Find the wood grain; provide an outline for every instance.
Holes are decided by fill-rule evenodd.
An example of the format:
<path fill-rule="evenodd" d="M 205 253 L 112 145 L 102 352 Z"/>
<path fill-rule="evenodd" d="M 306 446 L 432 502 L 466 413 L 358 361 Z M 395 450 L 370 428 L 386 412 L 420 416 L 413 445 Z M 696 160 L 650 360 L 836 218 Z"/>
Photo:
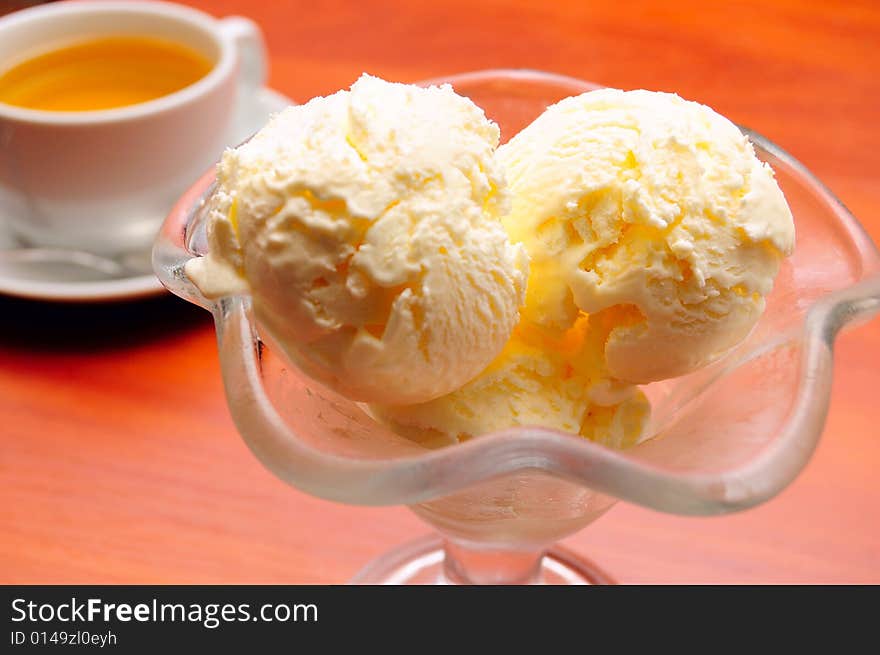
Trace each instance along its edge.
<path fill-rule="evenodd" d="M 346 580 L 371 557 L 426 530 L 406 509 L 351 508 L 310 498 L 281 484 L 256 462 L 234 430 L 222 394 L 212 326 L 205 312 L 169 297 L 126 305 L 67 307 L 0 299 L 0 583 L 334 583 Z M 405 81 L 487 67 L 530 67 L 570 74 L 612 86 L 671 90 L 704 103 L 778 141 L 825 180 L 880 242 L 880 74 L 880 7 L 874 1 L 805 3 L 794 0 L 733 2 L 505 2 L 490 0 L 336 2 L 332 1 L 252 3 L 239 0 L 191 3 L 216 15 L 250 14 L 264 29 L 272 58 L 271 85 L 299 101 L 349 85 L 363 71 Z M 622 505 L 567 542 L 624 582 L 867 582 L 880 583 L 880 417 L 880 322 L 876 321 L 840 337 L 833 400 L 823 441 L 805 472 L 776 499 L 748 512 L 720 518 L 680 518 Z"/>

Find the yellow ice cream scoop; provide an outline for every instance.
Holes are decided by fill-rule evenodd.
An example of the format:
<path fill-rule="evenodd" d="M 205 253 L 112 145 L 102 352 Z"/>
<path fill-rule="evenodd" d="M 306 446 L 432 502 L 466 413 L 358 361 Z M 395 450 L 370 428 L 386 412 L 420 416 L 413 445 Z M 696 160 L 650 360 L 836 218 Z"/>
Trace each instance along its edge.
<path fill-rule="evenodd" d="M 456 94 L 448 85 L 426 88 L 388 82 L 365 74 L 350 89 L 281 111 L 246 144 L 226 152 L 218 168 L 217 189 L 210 201 L 208 223 L 209 255 L 189 262 L 185 271 L 206 296 L 249 292 L 261 333 L 305 372 L 354 400 L 393 403 L 423 402 L 455 390 L 479 373 L 501 351 L 518 319 L 518 309 L 524 298 L 528 263 L 522 245 L 511 245 L 499 218 L 510 207 L 504 177 L 494 158 L 500 131 L 472 101 Z"/>
<path fill-rule="evenodd" d="M 399 433 L 431 447 L 452 444 L 491 432 L 518 426 L 547 427 L 582 436 L 610 447 L 623 448 L 636 443 L 642 434 L 650 412 L 648 401 L 637 387 L 620 383 L 608 378 L 601 351 L 606 333 L 601 325 L 591 325 L 588 317 L 580 314 L 572 328 L 562 331 L 521 322 L 500 355 L 476 378 L 452 393 L 425 403 L 402 406 L 372 405 L 373 413 Z"/>
<path fill-rule="evenodd" d="M 525 319 L 539 325 L 564 330 L 572 326 L 581 312 L 597 315 L 611 326 L 603 352 L 610 376 L 634 384 L 682 375 L 708 363 L 744 338 L 760 316 L 780 265 L 794 247 L 794 227 L 791 212 L 769 166 L 758 160 L 749 141 L 733 123 L 705 106 L 666 93 L 604 89 L 568 98 L 548 108 L 541 116 L 496 152 L 506 172 L 513 210 L 502 219 L 512 240 L 524 244 L 531 260 Z"/>

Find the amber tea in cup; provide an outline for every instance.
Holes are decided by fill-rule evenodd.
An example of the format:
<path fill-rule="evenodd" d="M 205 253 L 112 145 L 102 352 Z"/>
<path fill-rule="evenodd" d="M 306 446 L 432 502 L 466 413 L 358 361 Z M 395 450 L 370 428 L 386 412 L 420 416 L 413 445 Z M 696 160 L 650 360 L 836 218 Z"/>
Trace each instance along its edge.
<path fill-rule="evenodd" d="M 213 66 L 210 60 L 195 50 L 173 41 L 141 36 L 113 36 L 72 43 L 37 55 L 15 65 L 0 74 L 0 102 L 28 109 L 55 111 L 91 111 L 127 106 L 156 99 L 187 87 L 205 76 Z"/>
<path fill-rule="evenodd" d="M 175 199 L 216 160 L 230 140 L 231 129 L 250 112 L 265 83 L 265 50 L 259 26 L 237 15 L 219 19 L 189 7 L 169 2 L 117 0 L 79 0 L 44 4 L 0 17 L 0 231 L 8 228 L 16 240 L 44 247 L 74 249 L 106 255 L 145 251 Z"/>

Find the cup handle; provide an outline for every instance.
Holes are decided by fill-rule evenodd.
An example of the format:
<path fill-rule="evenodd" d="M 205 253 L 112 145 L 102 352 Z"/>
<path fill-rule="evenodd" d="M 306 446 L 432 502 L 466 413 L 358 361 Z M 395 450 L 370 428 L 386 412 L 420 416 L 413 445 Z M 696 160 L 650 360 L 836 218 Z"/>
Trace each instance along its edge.
<path fill-rule="evenodd" d="M 232 43 L 235 48 L 239 63 L 239 92 L 246 92 L 259 89 L 265 84 L 267 77 L 267 59 L 266 48 L 262 33 L 258 25 L 250 19 L 240 16 L 230 16 L 220 20 L 219 25 L 220 32 Z"/>

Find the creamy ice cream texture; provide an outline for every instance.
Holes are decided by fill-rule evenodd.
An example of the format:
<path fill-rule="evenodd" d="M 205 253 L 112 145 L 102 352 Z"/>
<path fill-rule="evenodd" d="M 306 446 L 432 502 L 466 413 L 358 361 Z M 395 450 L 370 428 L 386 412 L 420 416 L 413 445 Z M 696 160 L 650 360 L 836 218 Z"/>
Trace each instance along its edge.
<path fill-rule="evenodd" d="M 732 123 L 706 107 L 669 94 L 605 89 L 558 102 L 496 152 L 499 130 L 480 109 L 447 86 L 424 89 L 363 76 L 351 89 L 280 113 L 248 143 L 223 155 L 209 216 L 210 254 L 187 264 L 187 273 L 207 296 L 250 292 L 261 330 L 304 371 L 355 400 L 370 402 L 375 415 L 402 433 L 429 445 L 442 445 L 518 425 L 539 425 L 577 434 L 618 448 L 639 439 L 650 411 L 637 384 L 677 376 L 703 366 L 743 339 L 759 317 L 781 262 L 794 246 L 793 218 L 769 167 L 757 160 L 750 142 Z"/>
<path fill-rule="evenodd" d="M 512 240 L 525 245 L 531 260 L 527 298 L 520 322 L 502 354 L 474 380 L 450 395 L 409 407 L 376 407 L 373 411 L 401 431 L 439 444 L 517 425 L 540 425 L 578 434 L 614 447 L 625 447 L 640 439 L 649 414 L 647 399 L 634 385 L 677 376 L 705 365 L 743 339 L 760 316 L 781 261 L 794 247 L 794 228 L 791 213 L 769 167 L 758 160 L 749 141 L 733 124 L 707 107 L 670 94 L 606 89 L 568 98 L 547 109 L 540 117 L 496 152 L 506 171 L 513 208 L 502 220 Z"/>
<path fill-rule="evenodd" d="M 498 150 L 497 157 L 507 172 L 513 210 L 502 219 L 513 241 L 524 243 L 532 261 L 524 319 L 543 326 L 568 329 L 580 313 L 602 313 L 614 325 L 603 350 L 610 375 L 624 381 L 644 383 L 685 374 L 708 363 L 744 338 L 760 316 L 782 259 L 794 249 L 793 217 L 768 165 L 758 160 L 748 139 L 731 122 L 705 106 L 665 93 L 603 89 L 568 98 L 547 109 L 540 117 Z"/>
<path fill-rule="evenodd" d="M 485 368 L 503 348 L 517 320 L 526 285 L 528 263 L 523 247 L 511 244 L 499 219 L 510 208 L 505 180 L 494 155 L 500 132 L 478 107 L 446 86 L 425 88 L 392 83 L 364 75 L 350 89 L 282 111 L 247 143 L 223 155 L 208 217 L 209 255 L 188 262 L 186 273 L 209 298 L 237 292 L 251 293 L 256 318 L 263 334 L 305 372 L 354 400 L 401 404 L 423 402 L 458 389 Z"/>
<path fill-rule="evenodd" d="M 570 329 L 563 331 L 548 329 L 523 321 L 517 327 L 504 349 L 492 364 L 472 381 L 450 394 L 425 403 L 405 406 L 372 406 L 373 413 L 400 433 L 426 445 L 434 447 L 465 441 L 475 436 L 520 425 L 541 426 L 579 435 L 610 447 L 621 448 L 634 444 L 642 434 L 650 412 L 648 401 L 638 387 L 620 383 L 608 377 L 602 355 L 607 328 L 590 324 L 590 317 L 582 314 Z"/>

